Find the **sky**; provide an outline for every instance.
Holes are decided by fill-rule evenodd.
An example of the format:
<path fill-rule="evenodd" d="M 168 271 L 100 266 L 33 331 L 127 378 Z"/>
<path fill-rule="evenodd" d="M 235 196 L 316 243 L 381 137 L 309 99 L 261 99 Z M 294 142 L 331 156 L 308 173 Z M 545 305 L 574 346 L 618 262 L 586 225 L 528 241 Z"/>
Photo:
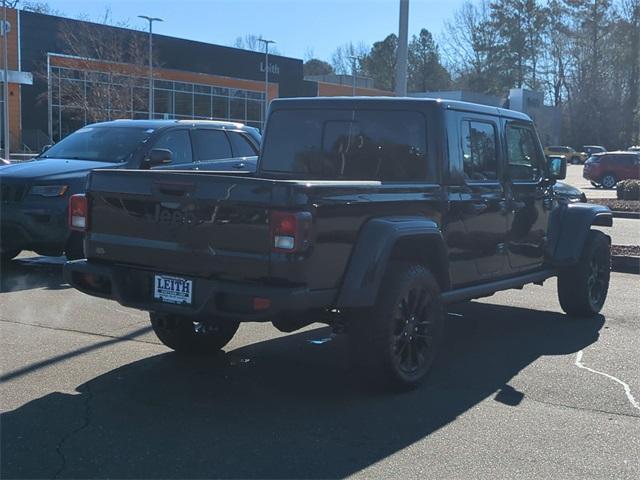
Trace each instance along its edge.
<path fill-rule="evenodd" d="M 224 45 L 232 45 L 236 38 L 248 34 L 260 35 L 277 42 L 276 46 L 282 55 L 305 59 L 312 53 L 314 57 L 330 61 L 331 54 L 337 46 L 350 41 L 356 43 L 363 42 L 368 45 L 398 31 L 399 0 L 265 0 L 261 1 L 251 0 L 45 0 L 51 7 L 70 17 L 84 15 L 94 21 L 104 16 L 105 9 L 109 8 L 114 22 L 126 21 L 130 25 L 147 29 L 146 22 L 136 16 L 145 15 L 163 18 L 164 22 L 154 24 L 154 33 Z M 417 34 L 422 27 L 432 31 L 437 40 L 442 30 L 444 21 L 450 19 L 464 0 L 410 0 L 409 25 L 409 35 Z"/>

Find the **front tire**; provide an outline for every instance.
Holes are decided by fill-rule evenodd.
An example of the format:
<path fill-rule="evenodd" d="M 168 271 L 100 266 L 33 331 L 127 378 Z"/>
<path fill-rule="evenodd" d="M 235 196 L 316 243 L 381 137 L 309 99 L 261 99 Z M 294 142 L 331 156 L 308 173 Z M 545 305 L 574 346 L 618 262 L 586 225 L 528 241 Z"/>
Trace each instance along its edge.
<path fill-rule="evenodd" d="M 153 330 L 160 341 L 166 346 L 180 353 L 193 353 L 200 354 L 217 352 L 231 340 L 239 328 L 239 322 L 219 319 L 199 321 L 190 317 L 176 315 L 162 314 L 151 312 L 150 317 Z"/>
<path fill-rule="evenodd" d="M 375 307 L 351 312 L 348 325 L 350 350 L 353 365 L 368 384 L 396 390 L 404 390 L 416 387 L 427 375 L 435 360 L 442 339 L 444 314 L 439 286 L 433 275 L 424 266 L 413 264 L 391 264 L 383 280 Z"/>
<path fill-rule="evenodd" d="M 558 296 L 562 308 L 569 316 L 583 316 L 590 317 L 600 312 L 605 302 L 609 286 L 611 257 L 609 238 L 602 232 L 595 230 L 591 230 L 588 235 L 586 243 L 579 261 L 576 265 L 561 270 L 558 279 Z"/>

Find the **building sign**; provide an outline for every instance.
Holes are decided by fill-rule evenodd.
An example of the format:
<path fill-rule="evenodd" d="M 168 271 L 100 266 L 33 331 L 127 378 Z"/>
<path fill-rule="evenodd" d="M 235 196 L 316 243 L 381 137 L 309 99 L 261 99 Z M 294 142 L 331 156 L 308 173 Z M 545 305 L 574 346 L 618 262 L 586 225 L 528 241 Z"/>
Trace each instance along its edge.
<path fill-rule="evenodd" d="M 273 63 L 269 63 L 268 66 L 269 70 L 269 74 L 274 74 L 279 75 L 280 71 L 280 69 L 278 65 Z M 264 63 L 262 60 L 260 63 L 260 72 L 265 72 Z"/>

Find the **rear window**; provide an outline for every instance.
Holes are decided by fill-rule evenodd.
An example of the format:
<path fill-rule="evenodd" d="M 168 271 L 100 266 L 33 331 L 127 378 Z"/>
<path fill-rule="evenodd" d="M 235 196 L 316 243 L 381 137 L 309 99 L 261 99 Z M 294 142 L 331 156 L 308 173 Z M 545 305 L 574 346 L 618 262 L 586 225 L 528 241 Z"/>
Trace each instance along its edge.
<path fill-rule="evenodd" d="M 278 110 L 269 117 L 268 131 L 261 159 L 261 170 L 265 172 L 278 172 L 295 174 L 301 178 L 397 181 L 418 181 L 426 179 L 427 171 L 426 146 L 426 126 L 424 116 L 418 112 L 402 111 L 349 110 Z"/>

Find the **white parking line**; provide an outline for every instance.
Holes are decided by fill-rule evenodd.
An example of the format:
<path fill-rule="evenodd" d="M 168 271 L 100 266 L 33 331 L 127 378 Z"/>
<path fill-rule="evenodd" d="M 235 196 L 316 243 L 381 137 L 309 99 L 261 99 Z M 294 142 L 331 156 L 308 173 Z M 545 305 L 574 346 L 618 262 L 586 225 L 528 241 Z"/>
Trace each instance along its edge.
<path fill-rule="evenodd" d="M 628 399 L 632 406 L 640 411 L 640 404 L 636 400 L 632 394 L 629 385 L 616 377 L 609 374 L 592 369 L 582 364 L 583 351 L 581 349 L 577 354 L 575 362 L 576 366 L 591 372 L 597 374 L 604 376 L 618 383 L 623 386 L 626 395 Z"/>

